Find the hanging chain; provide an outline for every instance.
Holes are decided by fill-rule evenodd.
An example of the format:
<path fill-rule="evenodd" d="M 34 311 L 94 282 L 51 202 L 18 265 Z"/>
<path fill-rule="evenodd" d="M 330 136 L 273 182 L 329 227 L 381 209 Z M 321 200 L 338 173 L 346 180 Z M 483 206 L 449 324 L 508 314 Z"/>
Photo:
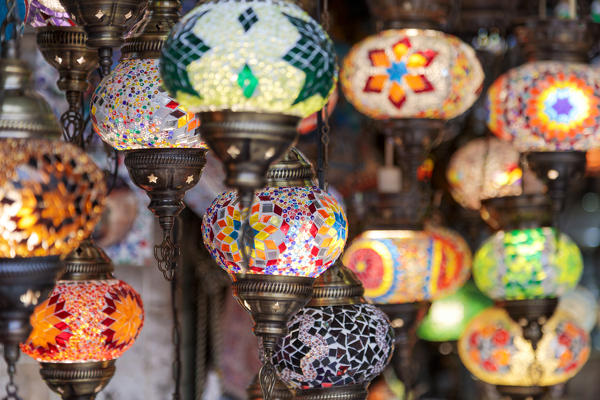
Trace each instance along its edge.
<path fill-rule="evenodd" d="M 2 399 L 5 400 L 22 400 L 18 395 L 18 388 L 14 381 L 14 376 L 16 372 L 16 368 L 13 362 L 8 365 L 8 369 L 9 381 L 6 386 L 7 396 Z"/>
<path fill-rule="evenodd" d="M 174 384 L 173 400 L 181 400 L 181 395 L 180 391 L 181 385 L 181 371 L 182 367 L 181 356 L 181 329 L 178 312 L 177 289 L 177 280 L 174 271 L 173 273 L 173 277 L 171 281 L 171 300 L 173 324 L 172 339 L 174 351 L 174 357 L 172 367 L 172 369 Z"/>
<path fill-rule="evenodd" d="M 328 168 L 328 151 L 330 139 L 330 131 L 328 109 L 328 104 L 326 104 L 321 111 L 317 112 L 317 125 L 318 147 L 317 175 L 319 186 L 322 190 L 327 190 L 327 180 L 326 175 Z M 327 31 L 329 26 L 329 21 L 328 0 L 317 0 L 317 22 L 321 23 L 322 27 Z"/>

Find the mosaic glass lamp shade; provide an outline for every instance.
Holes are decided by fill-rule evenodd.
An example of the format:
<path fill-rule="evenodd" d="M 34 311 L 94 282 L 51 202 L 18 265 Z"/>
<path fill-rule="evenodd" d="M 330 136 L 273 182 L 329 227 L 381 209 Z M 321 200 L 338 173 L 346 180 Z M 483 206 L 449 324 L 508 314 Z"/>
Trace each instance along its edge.
<path fill-rule="evenodd" d="M 460 338 L 468 323 L 476 316 L 484 310 L 492 306 L 493 301 L 481 293 L 473 283 L 467 282 L 464 286 L 454 293 L 434 301 L 431 306 L 427 314 L 419 326 L 417 333 L 418 337 L 424 340 L 433 342 L 456 341 Z"/>
<path fill-rule="evenodd" d="M 305 307 L 292 318 L 288 324 L 288 334 L 280 341 L 274 357 L 274 363 L 280 379 L 297 389 L 310 389 L 365 384 L 381 373 L 389 361 L 393 348 L 393 333 L 388 319 L 382 311 L 370 304 L 359 304 L 355 305 L 314 307 Z"/>
<path fill-rule="evenodd" d="M 163 87 L 159 69 L 159 59 L 129 59 L 121 61 L 117 66 L 98 86 L 92 98 L 91 113 L 94 128 L 104 141 L 118 150 L 127 150 L 145 148 L 207 148 L 199 133 L 200 120 L 169 96 Z"/>
<path fill-rule="evenodd" d="M 250 254 L 250 264 L 247 273 L 258 274 L 316 277 L 328 268 L 340 255 L 346 242 L 348 225 L 344 211 L 334 197 L 316 187 L 268 187 L 256 192 L 249 219 L 253 239 L 248 247 Z M 238 192 L 230 191 L 218 196 L 207 210 L 203 218 L 202 231 L 204 242 L 210 253 L 220 266 L 230 273 L 242 272 L 242 254 L 238 245 L 242 225 Z"/>
<path fill-rule="evenodd" d="M 522 335 L 520 326 L 512 320 L 504 310 L 499 308 L 491 308 L 482 312 L 470 322 L 459 342 L 458 349 L 461 360 L 468 370 L 479 379 L 490 384 L 512 386 L 550 386 L 565 382 L 576 374 L 587 361 L 590 351 L 590 338 L 587 332 L 566 314 L 558 312 L 544 325 L 544 334 L 535 351 L 527 340 Z"/>
<path fill-rule="evenodd" d="M 337 76 L 336 60 L 332 42 L 322 28 L 306 13 L 293 3 L 273 0 L 215 0 L 202 3 L 182 18 L 172 31 L 163 49 L 161 61 L 161 72 L 167 89 L 174 98 L 191 112 L 216 111 L 224 110 L 271 113 L 305 117 L 323 108 L 334 87 Z"/>
<path fill-rule="evenodd" d="M 513 146 L 496 138 L 477 138 L 458 149 L 452 156 L 448 165 L 446 175 L 452 197 L 463 207 L 477 210 L 481 209 L 481 201 L 491 198 L 522 195 L 523 172 L 519 164 L 520 155 Z M 544 186 L 531 171 L 527 170 L 525 190 L 527 193 L 540 192 L 544 191 Z"/>
<path fill-rule="evenodd" d="M 101 216 L 106 190 L 103 174 L 88 155 L 74 145 L 63 143 L 59 145 L 55 142 L 43 139 L 0 139 L 0 258 L 50 256 L 66 254 L 76 247 L 80 241 L 88 237 Z"/>
<path fill-rule="evenodd" d="M 344 60 L 340 78 L 343 91 L 346 97 L 358 111 L 374 119 L 405 118 L 419 118 L 450 119 L 461 114 L 469 108 L 479 96 L 484 76 L 482 68 L 473 49 L 456 37 L 438 31 L 417 29 L 403 29 L 399 30 L 387 30 L 367 38 L 355 45 Z"/>
<path fill-rule="evenodd" d="M 591 332 L 596 324 L 597 320 L 598 307 L 597 298 L 593 292 L 583 286 L 577 286 L 577 287 L 561 296 L 558 305 L 558 310 L 571 316 L 572 319 L 578 323 L 578 325 L 588 332 Z"/>
<path fill-rule="evenodd" d="M 144 322 L 144 314 L 142 300 L 138 293 L 125 282 L 114 279 L 104 280 L 72 281 L 59 281 L 49 298 L 37 307 L 31 318 L 33 330 L 29 338 L 20 348 L 24 353 L 41 362 L 73 363 L 106 361 L 116 359 L 131 347 L 139 334 Z"/>
<path fill-rule="evenodd" d="M 559 296 L 576 286 L 581 276 L 583 269 L 583 262 L 581 252 L 575 243 L 567 236 L 561 233 L 558 237 L 553 227 L 538 228 L 504 231 L 500 231 L 485 241 L 475 255 L 473 263 L 473 277 L 479 289 L 485 294 L 493 299 L 512 300 L 518 300 L 542 298 Z"/>
<path fill-rule="evenodd" d="M 563 151 L 574 150 L 583 151 L 600 146 L 600 114 L 599 109 L 600 87 L 600 75 L 594 67 L 583 64 L 549 61 L 539 61 L 525 64 L 510 70 L 495 81 L 488 91 L 487 98 L 489 110 L 488 125 L 491 131 L 501 139 L 511 141 L 520 152 L 539 151 Z"/>
<path fill-rule="evenodd" d="M 31 5 L 29 0 L 16 0 L 16 14 L 18 21 L 24 23 L 28 21 L 29 15 Z M 8 2 L 2 2 L 0 5 L 0 21 L 4 21 L 7 16 L 7 10 L 6 6 L 10 3 Z M 12 32 L 11 23 L 5 28 L 6 38 L 9 41 L 12 37 Z M 21 33 L 24 26 L 24 24 L 17 28 Z"/>
<path fill-rule="evenodd" d="M 344 253 L 343 261 L 345 265 L 356 273 L 365 288 L 365 298 L 376 303 L 409 303 L 432 300 L 454 291 L 465 283 L 469 276 L 471 264 L 471 254 L 467 244 L 459 235 L 449 230 L 436 228 L 422 231 L 404 230 L 368 230 L 354 240 L 350 246 Z"/>
<path fill-rule="evenodd" d="M 31 12 L 32 16 L 30 21 L 30 25 L 36 28 L 50 26 L 67 27 L 76 25 L 71 17 L 60 4 L 54 4 L 49 2 L 52 8 L 46 5 L 47 1 L 39 0 L 32 0 L 31 5 Z"/>

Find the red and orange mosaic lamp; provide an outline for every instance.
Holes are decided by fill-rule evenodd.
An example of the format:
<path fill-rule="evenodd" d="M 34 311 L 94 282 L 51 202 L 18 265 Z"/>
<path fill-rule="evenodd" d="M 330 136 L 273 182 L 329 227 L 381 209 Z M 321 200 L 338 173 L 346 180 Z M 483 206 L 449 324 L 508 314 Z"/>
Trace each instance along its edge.
<path fill-rule="evenodd" d="M 33 330 L 28 339 L 20 346 L 23 352 L 40 362 L 42 376 L 50 388 L 62 396 L 63 400 L 78 399 L 93 399 L 109 382 L 115 371 L 115 360 L 132 346 L 139 334 L 144 322 L 144 312 L 141 297 L 130 285 L 113 277 L 113 265 L 107 255 L 90 240 L 86 240 L 65 259 L 66 269 L 47 300 L 38 306 L 31 318 Z"/>

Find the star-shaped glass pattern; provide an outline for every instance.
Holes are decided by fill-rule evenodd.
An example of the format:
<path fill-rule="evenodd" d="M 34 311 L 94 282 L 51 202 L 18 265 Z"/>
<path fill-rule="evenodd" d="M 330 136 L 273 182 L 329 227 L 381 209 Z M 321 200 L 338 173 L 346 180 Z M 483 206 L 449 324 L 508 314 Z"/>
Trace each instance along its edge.
<path fill-rule="evenodd" d="M 418 72 L 418 69 L 427 68 L 436 57 L 438 53 L 433 50 L 426 50 L 412 51 L 412 45 L 409 38 L 403 38 L 392 46 L 391 51 L 393 55 L 391 60 L 386 49 L 375 49 L 370 51 L 368 55 L 371 65 L 379 69 L 379 73 L 369 76 L 362 91 L 366 92 L 377 93 L 388 92 L 388 99 L 396 108 L 400 109 L 404 104 L 406 100 L 406 91 L 409 90 L 418 94 L 433 91 L 434 87 L 424 74 Z"/>

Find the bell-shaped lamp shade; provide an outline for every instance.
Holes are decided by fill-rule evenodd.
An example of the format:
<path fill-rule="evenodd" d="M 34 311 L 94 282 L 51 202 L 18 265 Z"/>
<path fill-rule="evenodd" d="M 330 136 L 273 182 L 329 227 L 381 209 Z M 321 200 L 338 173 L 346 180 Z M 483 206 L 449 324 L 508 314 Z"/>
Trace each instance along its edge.
<path fill-rule="evenodd" d="M 279 342 L 274 358 L 274 364 L 281 379 L 296 389 L 312 389 L 365 384 L 381 373 L 388 363 L 393 350 L 394 335 L 387 316 L 375 306 L 368 304 L 316 307 L 306 307 L 296 314 L 288 324 L 288 334 Z"/>
<path fill-rule="evenodd" d="M 345 265 L 356 273 L 365 288 L 365 298 L 376 303 L 408 303 L 431 300 L 451 293 L 464 284 L 469 276 L 471 264 L 471 253 L 465 241 L 456 233 L 446 229 L 435 228 L 422 231 L 412 230 L 368 230 L 354 240 L 350 246 L 344 253 L 343 261 Z"/>
<path fill-rule="evenodd" d="M 558 312 L 544 325 L 544 334 L 535 351 L 530 342 L 523 337 L 521 327 L 511 319 L 504 309 L 492 308 L 482 312 L 470 322 L 459 342 L 458 349 L 461 360 L 466 367 L 475 377 L 489 384 L 511 386 L 549 386 L 563 383 L 574 376 L 586 362 L 590 353 L 590 338 L 588 333 L 566 314 Z"/>
<path fill-rule="evenodd" d="M 513 146 L 496 138 L 477 138 L 460 147 L 452 156 L 448 165 L 446 175 L 452 197 L 463 207 L 476 210 L 481 209 L 481 201 L 487 199 L 508 196 L 517 196 L 523 194 L 523 171 L 519 164 L 520 155 Z M 544 191 L 545 187 L 530 170 L 526 168 L 525 193 L 540 193 Z"/>
<path fill-rule="evenodd" d="M 419 326 L 417 333 L 418 337 L 424 340 L 434 342 L 457 341 L 461 336 L 469 322 L 480 313 L 493 305 L 492 300 L 482 294 L 472 282 L 467 282 L 465 285 L 454 293 L 436 300 L 432 304 L 427 314 Z"/>
<path fill-rule="evenodd" d="M 294 3 L 271 0 L 254 0 L 244 1 L 214 0 L 202 3 L 182 18 L 172 31 L 163 49 L 161 61 L 161 72 L 167 89 L 174 98 L 191 112 L 216 111 L 224 110 L 281 114 L 305 117 L 323 108 L 334 87 L 337 77 L 337 69 L 333 44 L 323 29 L 305 12 Z"/>
<path fill-rule="evenodd" d="M 66 254 L 75 248 L 80 241 L 87 238 L 100 218 L 102 212 L 106 190 L 103 173 L 87 154 L 74 145 L 33 138 L 29 139 L 1 139 L 0 154 L 0 258 L 52 256 Z"/>
<path fill-rule="evenodd" d="M 450 119 L 463 113 L 478 99 L 485 75 L 473 49 L 456 37 L 439 31 L 418 29 L 401 29 L 399 30 L 387 30 L 367 38 L 355 45 L 344 60 L 340 78 L 343 91 L 346 97 L 358 111 L 374 119 L 407 118 L 419 118 Z"/>
<path fill-rule="evenodd" d="M 501 139 L 511 141 L 519 152 L 541 151 L 565 151 L 574 150 L 583 151 L 600 146 L 600 76 L 594 67 L 584 64 L 549 61 L 539 61 L 525 64 L 510 70 L 496 80 L 488 90 L 487 98 L 489 110 L 488 125 L 491 131 Z"/>
<path fill-rule="evenodd" d="M 480 290 L 489 297 L 500 300 L 515 300 L 534 299 L 560 296 L 577 285 L 583 270 L 583 261 L 581 253 L 576 244 L 566 235 L 562 233 L 558 236 L 554 228 L 545 227 L 507 231 L 500 231 L 485 241 L 475 255 L 473 263 L 473 274 L 474 280 Z"/>
<path fill-rule="evenodd" d="M 344 211 L 332 195 L 316 187 L 268 187 L 255 193 L 249 221 L 253 236 L 249 243 L 249 249 L 251 253 L 249 269 L 246 273 L 257 274 L 316 277 L 326 270 L 340 255 L 346 242 L 348 225 Z M 235 191 L 229 191 L 218 196 L 208 209 L 203 218 L 202 231 L 204 242 L 213 257 L 221 267 L 230 273 L 242 272 L 242 254 L 238 244 L 242 226 L 239 197 Z"/>
<path fill-rule="evenodd" d="M 144 312 L 141 297 L 131 286 L 121 280 L 111 279 L 110 280 L 70 281 L 59 281 L 49 298 L 37 307 L 31 318 L 33 330 L 27 342 L 21 345 L 22 352 L 41 362 L 73 363 L 106 361 L 116 359 L 132 346 L 140 332 L 144 322 Z"/>
<path fill-rule="evenodd" d="M 120 62 L 117 66 L 98 86 L 92 98 L 91 113 L 94 129 L 106 143 L 118 150 L 127 150 L 149 148 L 207 148 L 201 138 L 199 131 L 200 121 L 193 113 L 189 112 L 171 97 L 167 93 L 163 87 L 160 75 L 158 59 L 128 59 Z"/>

